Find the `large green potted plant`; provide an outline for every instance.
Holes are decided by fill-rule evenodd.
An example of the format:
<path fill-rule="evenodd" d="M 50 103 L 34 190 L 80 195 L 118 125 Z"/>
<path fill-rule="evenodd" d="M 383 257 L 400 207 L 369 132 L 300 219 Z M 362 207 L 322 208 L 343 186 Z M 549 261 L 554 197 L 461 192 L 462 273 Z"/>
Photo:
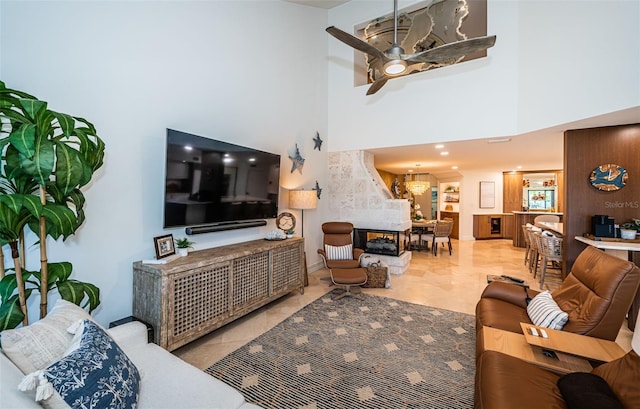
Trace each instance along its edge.
<path fill-rule="evenodd" d="M 0 331 L 21 324 L 28 325 L 27 299 L 35 292 L 40 295 L 40 318 L 47 314 L 48 291 L 57 290 L 62 298 L 92 310 L 99 305 L 99 290 L 95 285 L 71 279 L 72 266 L 69 262 L 48 263 L 46 245 L 47 237 L 65 240 L 75 232 L 84 221 L 84 196 L 80 188 L 88 183 L 96 170 L 103 165 L 104 143 L 97 135 L 94 126 L 86 120 L 48 109 L 47 103 L 26 93 L 8 88 L 0 80 L 0 243 L 10 247 L 14 266 L 5 270 L 4 254 L 0 251 Z M 40 252 L 40 271 L 26 270 L 25 249 L 26 228 L 36 234 Z"/>

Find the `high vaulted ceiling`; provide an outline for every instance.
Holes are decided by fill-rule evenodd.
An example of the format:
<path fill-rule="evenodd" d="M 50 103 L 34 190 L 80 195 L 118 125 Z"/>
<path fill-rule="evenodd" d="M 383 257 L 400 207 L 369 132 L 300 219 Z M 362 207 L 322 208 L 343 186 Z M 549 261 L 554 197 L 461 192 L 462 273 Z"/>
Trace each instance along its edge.
<path fill-rule="evenodd" d="M 508 171 L 521 169 L 525 171 L 559 169 L 563 168 L 563 134 L 566 130 L 640 123 L 640 107 L 611 113 L 521 135 L 441 143 L 445 146 L 439 149 L 435 147 L 440 143 L 429 143 L 417 145 L 366 149 L 375 155 L 375 167 L 395 174 L 405 174 L 410 169 L 416 170 L 416 164 L 420 165 L 419 172 L 432 174 L 439 178 L 456 177 L 467 171 Z M 351 0 L 283 0 L 319 8 L 329 9 L 345 3 Z M 508 139 L 510 141 L 489 143 L 488 140 L 503 140 Z M 449 152 L 448 156 L 440 156 L 441 151 Z"/>

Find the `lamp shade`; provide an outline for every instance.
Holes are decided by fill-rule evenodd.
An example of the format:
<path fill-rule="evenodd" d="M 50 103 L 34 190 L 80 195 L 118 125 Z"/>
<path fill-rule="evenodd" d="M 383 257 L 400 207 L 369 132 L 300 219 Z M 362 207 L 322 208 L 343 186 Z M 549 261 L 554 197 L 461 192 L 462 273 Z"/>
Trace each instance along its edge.
<path fill-rule="evenodd" d="M 317 206 L 317 195 L 316 191 L 312 190 L 289 190 L 289 207 L 293 209 L 315 209 Z"/>

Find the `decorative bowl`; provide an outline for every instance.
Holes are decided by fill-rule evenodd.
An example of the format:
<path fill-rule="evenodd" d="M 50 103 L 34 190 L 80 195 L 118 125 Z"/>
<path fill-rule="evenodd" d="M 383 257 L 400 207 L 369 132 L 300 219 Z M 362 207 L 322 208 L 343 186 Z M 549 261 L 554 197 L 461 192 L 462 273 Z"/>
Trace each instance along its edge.
<path fill-rule="evenodd" d="M 631 240 L 636 238 L 636 230 L 628 229 L 621 229 L 620 232 L 620 236 L 622 239 Z"/>

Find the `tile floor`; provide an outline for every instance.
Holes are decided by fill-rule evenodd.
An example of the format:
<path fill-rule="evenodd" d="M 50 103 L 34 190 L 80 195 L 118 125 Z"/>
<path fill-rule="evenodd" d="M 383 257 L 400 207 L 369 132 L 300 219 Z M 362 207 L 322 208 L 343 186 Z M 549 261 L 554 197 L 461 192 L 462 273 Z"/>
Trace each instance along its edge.
<path fill-rule="evenodd" d="M 391 275 L 391 289 L 375 288 L 362 290 L 367 293 L 474 315 L 475 306 L 486 283 L 487 274 L 508 275 L 525 279 L 532 288 L 538 290 L 539 286 L 529 273 L 524 264 L 524 249 L 513 247 L 511 240 L 495 240 L 461 241 L 453 240 L 453 256 L 442 247 L 436 258 L 429 252 L 413 252 L 410 268 L 402 276 Z M 309 273 L 309 285 L 302 296 L 296 291 L 173 352 L 179 357 L 199 368 L 205 369 L 223 357 L 276 325 L 298 310 L 331 290 L 328 270 L 322 269 Z M 616 341 L 626 350 L 630 350 L 632 332 L 627 329 L 625 322 Z M 550 273 L 547 281 L 552 288 L 560 281 Z"/>

